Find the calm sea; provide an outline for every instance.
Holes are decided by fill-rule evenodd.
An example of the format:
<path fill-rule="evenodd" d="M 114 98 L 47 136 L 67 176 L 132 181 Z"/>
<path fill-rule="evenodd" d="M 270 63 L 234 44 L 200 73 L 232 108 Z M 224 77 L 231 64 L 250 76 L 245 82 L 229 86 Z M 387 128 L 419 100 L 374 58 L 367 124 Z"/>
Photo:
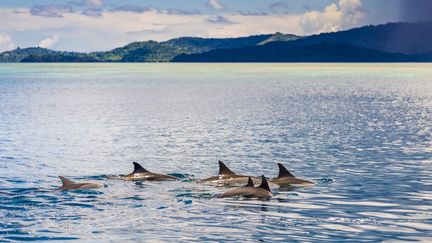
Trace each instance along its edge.
<path fill-rule="evenodd" d="M 266 242 L 379 241 L 430 241 L 432 236 L 432 64 L 0 64 L 0 241 L 29 240 L 130 241 L 262 241 Z M 197 184 L 196 180 L 218 174 L 217 160 L 222 160 L 238 173 L 277 177 L 277 162 L 284 163 L 295 176 L 315 181 L 318 186 L 303 188 L 273 188 L 275 195 L 270 201 L 213 198 L 228 189 Z M 133 161 L 140 162 L 147 170 L 179 176 L 181 181 L 136 183 L 108 179 L 108 176 L 131 173 Z M 94 181 L 105 184 L 103 189 L 91 191 L 54 191 L 60 184 L 59 174 L 80 181 Z"/>

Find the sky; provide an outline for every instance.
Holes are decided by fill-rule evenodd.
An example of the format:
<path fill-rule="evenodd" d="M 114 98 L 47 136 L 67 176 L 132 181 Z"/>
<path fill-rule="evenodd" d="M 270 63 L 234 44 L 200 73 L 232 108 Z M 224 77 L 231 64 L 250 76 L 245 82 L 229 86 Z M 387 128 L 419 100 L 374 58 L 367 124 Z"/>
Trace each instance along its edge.
<path fill-rule="evenodd" d="M 83 52 L 109 50 L 136 41 L 154 40 L 161 41 L 183 36 L 214 38 L 235 37 L 279 32 L 300 35 L 308 35 L 342 30 L 372 24 L 378 24 L 390 22 L 431 20 L 432 0 L 0 0 L 0 52 L 24 47 L 37 46 L 56 50 L 79 51 Z"/>

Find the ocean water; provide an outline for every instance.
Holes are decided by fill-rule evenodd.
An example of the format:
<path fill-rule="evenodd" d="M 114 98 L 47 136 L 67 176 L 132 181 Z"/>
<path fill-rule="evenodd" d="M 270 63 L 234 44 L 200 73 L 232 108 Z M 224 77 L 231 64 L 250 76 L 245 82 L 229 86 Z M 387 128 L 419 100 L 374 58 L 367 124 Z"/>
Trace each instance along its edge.
<path fill-rule="evenodd" d="M 0 64 L 0 241 L 30 240 L 121 241 L 192 241 L 335 242 L 432 241 L 432 64 Z M 217 160 L 223 160 L 236 173 L 277 177 L 277 162 L 283 163 L 296 176 L 316 182 L 314 187 L 271 188 L 275 195 L 270 201 L 214 198 L 228 189 L 200 184 L 196 180 L 218 174 Z M 179 176 L 181 180 L 170 182 L 131 182 L 108 179 L 110 176 L 131 173 L 133 160 L 139 162 L 150 171 Z M 60 185 L 59 174 L 78 181 L 91 181 L 104 184 L 103 189 L 88 191 L 57 191 Z"/>

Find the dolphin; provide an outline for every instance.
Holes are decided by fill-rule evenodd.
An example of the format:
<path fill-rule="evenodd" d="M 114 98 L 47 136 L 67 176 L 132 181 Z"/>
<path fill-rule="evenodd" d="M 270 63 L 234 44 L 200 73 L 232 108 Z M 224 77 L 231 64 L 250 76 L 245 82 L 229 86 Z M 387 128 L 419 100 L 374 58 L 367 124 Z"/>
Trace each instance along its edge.
<path fill-rule="evenodd" d="M 78 190 L 93 189 L 97 189 L 102 187 L 102 185 L 94 183 L 78 183 L 70 180 L 62 176 L 60 176 L 58 177 L 62 180 L 62 184 L 63 183 L 61 187 L 59 187 L 59 190 Z"/>
<path fill-rule="evenodd" d="M 139 163 L 135 162 L 133 162 L 134 167 L 134 171 L 131 173 L 125 176 L 121 176 L 120 178 L 125 180 L 138 181 L 148 180 L 149 181 L 158 181 L 173 180 L 177 180 L 178 178 L 172 176 L 154 173 L 150 172 L 142 167 Z"/>
<path fill-rule="evenodd" d="M 257 184 L 260 182 L 260 178 L 252 176 L 242 175 L 238 175 L 231 171 L 222 161 L 218 161 L 219 165 L 219 172 L 217 176 L 215 176 L 201 180 L 200 182 L 204 183 L 208 183 L 221 185 L 228 186 L 243 185 L 247 183 L 248 182 L 248 178 L 251 178 L 254 183 Z"/>
<path fill-rule="evenodd" d="M 279 170 L 279 174 L 277 178 L 272 179 L 270 182 L 276 184 L 280 186 L 293 185 L 307 185 L 311 186 L 316 184 L 313 182 L 297 178 L 286 169 L 285 166 L 280 163 L 278 163 Z"/>
<path fill-rule="evenodd" d="M 250 176 L 248 179 L 248 183 L 243 187 L 230 190 L 218 196 L 220 198 L 222 198 L 240 196 L 248 198 L 253 198 L 264 199 L 269 200 L 273 195 L 270 189 L 266 179 L 263 174 L 261 185 L 257 187 L 254 187 L 254 184 Z"/>

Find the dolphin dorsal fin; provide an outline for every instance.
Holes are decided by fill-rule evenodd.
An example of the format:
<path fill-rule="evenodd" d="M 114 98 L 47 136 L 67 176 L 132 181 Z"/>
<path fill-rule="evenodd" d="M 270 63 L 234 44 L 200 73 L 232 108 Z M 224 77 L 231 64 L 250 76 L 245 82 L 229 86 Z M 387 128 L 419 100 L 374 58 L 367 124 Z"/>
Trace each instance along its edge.
<path fill-rule="evenodd" d="M 247 185 L 246 183 L 245 187 L 254 187 L 254 184 L 250 176 L 248 179 Z"/>
<path fill-rule="evenodd" d="M 72 184 L 74 184 L 76 183 L 62 176 L 60 176 L 58 177 L 62 180 L 63 186 L 64 186 Z"/>
<path fill-rule="evenodd" d="M 265 177 L 264 176 L 263 174 L 262 176 L 262 180 L 261 185 L 257 188 L 261 188 L 267 191 L 271 192 L 270 188 L 269 187 L 268 183 Z"/>
<path fill-rule="evenodd" d="M 296 177 L 288 171 L 285 166 L 280 163 L 278 163 L 279 171 L 279 173 L 278 178 L 287 177 Z"/>
<path fill-rule="evenodd" d="M 219 175 L 235 175 L 235 173 L 230 170 L 222 161 L 218 161 L 219 165 Z"/>
<path fill-rule="evenodd" d="M 132 174 L 139 173 L 148 173 L 149 171 L 143 168 L 139 163 L 135 162 L 133 162 L 134 168 L 134 172 L 133 170 Z"/>

